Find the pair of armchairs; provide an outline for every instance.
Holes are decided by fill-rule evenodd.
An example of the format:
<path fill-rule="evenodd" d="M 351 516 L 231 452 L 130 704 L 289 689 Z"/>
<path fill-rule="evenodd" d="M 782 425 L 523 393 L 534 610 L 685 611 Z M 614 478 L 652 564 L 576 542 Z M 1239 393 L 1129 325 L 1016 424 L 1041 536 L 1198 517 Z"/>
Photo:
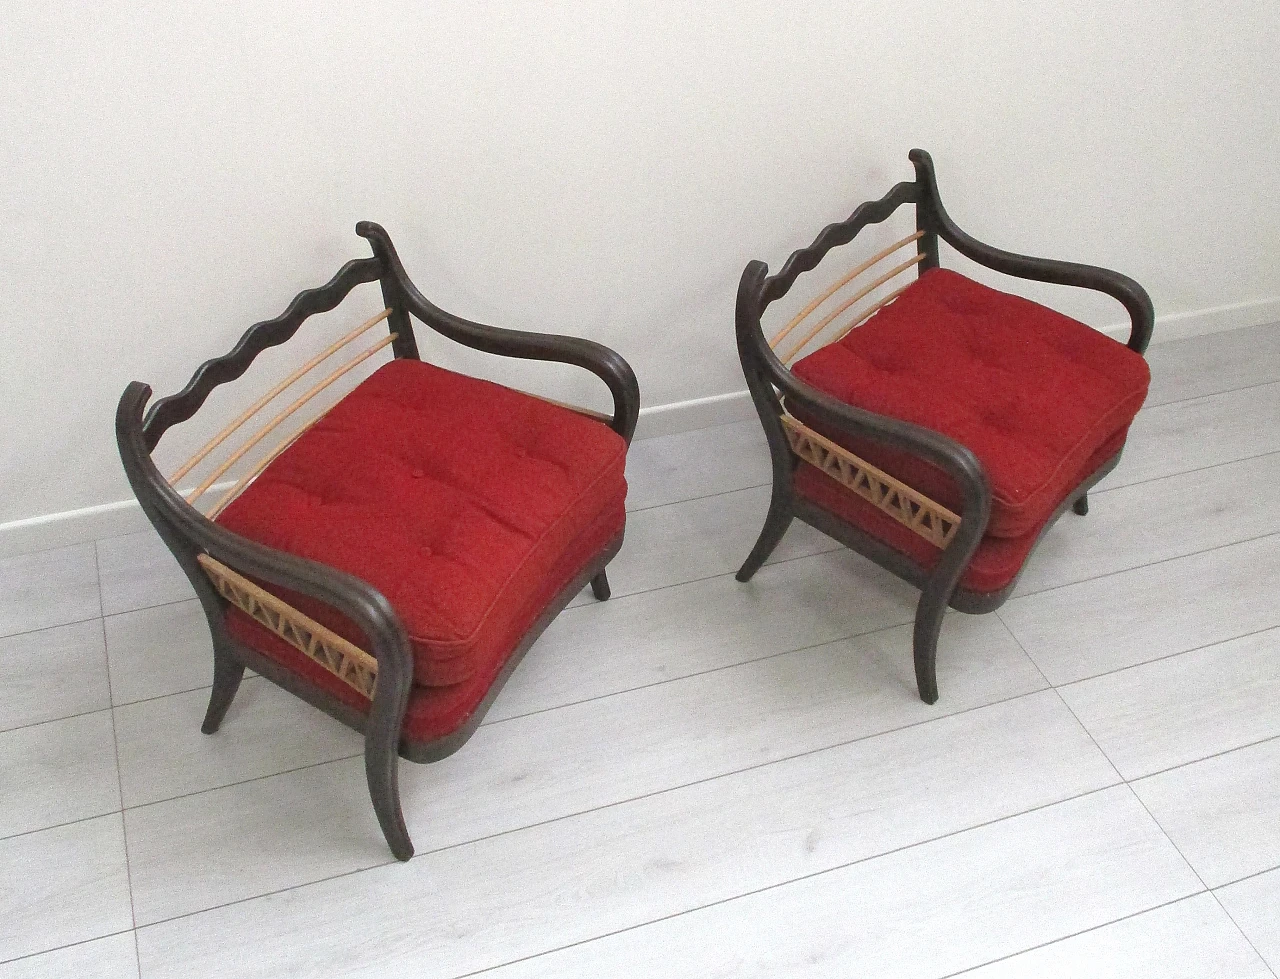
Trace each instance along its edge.
<path fill-rule="evenodd" d="M 398 756 L 425 763 L 450 755 L 466 741 L 520 659 L 560 610 L 589 583 L 598 600 L 610 597 L 605 567 L 621 547 L 625 525 L 625 459 L 640 407 L 636 376 L 619 354 L 588 340 L 505 330 L 463 320 L 436 307 L 413 286 L 383 228 L 361 222 L 373 256 L 348 262 L 326 286 L 300 293 L 280 316 L 251 327 L 230 353 L 201 365 L 184 389 L 149 406 L 150 388 L 132 382 L 117 405 L 117 439 L 126 474 L 144 511 L 191 581 L 206 613 L 214 648 L 213 688 L 202 731 L 217 731 L 248 667 L 364 734 L 367 782 L 380 827 L 397 859 L 413 856 L 397 786 Z M 1101 269 L 1012 255 L 980 244 L 960 231 L 942 209 L 928 155 L 916 150 L 916 178 L 826 230 L 771 277 L 759 261 L 747 266 L 738 292 L 737 337 L 740 360 L 773 457 L 773 496 L 764 529 L 737 577 L 748 581 L 798 516 L 922 588 L 914 640 L 921 698 L 934 702 L 937 635 L 946 606 L 977 613 L 1000 605 L 1040 535 L 1067 506 L 1085 513 L 1088 489 L 1115 464 L 1148 382 L 1142 354 L 1153 326 L 1150 300 L 1136 282 Z M 165 432 L 195 415 L 215 388 L 241 377 L 259 354 L 294 337 L 309 316 L 336 308 L 356 286 L 377 282 L 385 308 L 272 387 L 167 478 L 152 457 Z M 612 415 L 587 412 L 420 361 L 413 320 L 458 343 L 501 356 L 568 363 L 597 374 L 613 395 Z M 1100 289 L 1123 302 L 1134 320 L 1128 348 L 1074 321 L 939 268 L 938 240 L 986 266 L 1018 276 Z M 827 255 L 905 204 L 916 206 L 916 232 L 861 264 L 803 309 L 769 343 L 760 325 L 766 310 Z M 213 455 L 253 418 L 327 359 L 360 343 L 364 348 L 292 400 L 218 464 Z M 389 346 L 393 357 L 319 417 L 299 425 L 300 413 L 351 371 Z M 916 278 L 839 323 L 854 303 L 911 271 Z M 915 254 L 882 274 L 876 266 L 910 245 Z M 847 300 L 840 294 L 865 273 L 876 277 Z M 292 430 L 267 452 L 262 444 L 278 430 Z M 820 348 L 789 367 L 786 362 L 821 340 Z"/>

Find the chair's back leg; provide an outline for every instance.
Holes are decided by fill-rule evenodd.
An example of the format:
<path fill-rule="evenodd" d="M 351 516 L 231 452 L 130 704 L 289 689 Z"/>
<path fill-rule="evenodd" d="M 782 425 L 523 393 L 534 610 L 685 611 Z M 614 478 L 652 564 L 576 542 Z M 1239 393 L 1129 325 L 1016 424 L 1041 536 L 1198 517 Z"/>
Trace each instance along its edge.
<path fill-rule="evenodd" d="M 591 579 L 590 583 L 593 594 L 596 599 L 600 601 L 605 601 L 609 599 L 611 595 L 611 590 L 606 571 L 603 569 Z"/>
<path fill-rule="evenodd" d="M 739 582 L 748 582 L 768 558 L 780 541 L 793 520 L 791 478 L 788 472 L 785 485 L 781 483 L 776 475 L 769 509 L 763 526 L 754 546 L 735 576 Z"/>

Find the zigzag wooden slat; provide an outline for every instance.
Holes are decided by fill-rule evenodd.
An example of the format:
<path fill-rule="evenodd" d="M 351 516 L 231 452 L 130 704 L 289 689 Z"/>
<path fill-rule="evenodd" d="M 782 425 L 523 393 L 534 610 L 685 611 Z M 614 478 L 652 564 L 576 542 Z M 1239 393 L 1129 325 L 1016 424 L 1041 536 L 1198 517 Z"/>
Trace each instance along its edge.
<path fill-rule="evenodd" d="M 958 515 L 809 428 L 790 415 L 782 414 L 781 420 L 794 453 L 939 548 L 945 547 L 956 533 L 960 522 Z"/>
<path fill-rule="evenodd" d="M 227 600 L 367 698 L 373 698 L 378 669 L 376 658 L 211 557 L 202 553 L 197 559 L 219 593 Z"/>

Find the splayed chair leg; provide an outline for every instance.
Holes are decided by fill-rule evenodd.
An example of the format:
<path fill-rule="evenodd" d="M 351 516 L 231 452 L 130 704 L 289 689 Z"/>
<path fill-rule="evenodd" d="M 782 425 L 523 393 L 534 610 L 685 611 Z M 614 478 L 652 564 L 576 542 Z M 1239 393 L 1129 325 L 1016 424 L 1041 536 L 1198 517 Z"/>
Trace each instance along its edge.
<path fill-rule="evenodd" d="M 245 667 L 227 651 L 220 649 L 215 643 L 213 684 L 209 703 L 201 729 L 204 734 L 213 734 L 218 730 L 235 696 L 243 676 Z"/>
<path fill-rule="evenodd" d="M 590 584 L 594 597 L 601 602 L 610 599 L 611 591 L 606 572 L 603 568 L 599 573 L 592 578 Z"/>
<path fill-rule="evenodd" d="M 774 491 L 766 519 L 755 545 L 735 576 L 738 582 L 748 582 L 768 558 L 781 540 L 793 519 L 790 503 L 789 494 L 780 493 L 775 485 Z"/>
<path fill-rule="evenodd" d="M 936 673 L 936 659 L 938 642 L 943 619 L 948 605 L 947 594 L 927 587 L 922 593 L 916 614 L 913 639 L 914 664 L 919 696 L 924 703 L 931 705 L 938 700 L 938 692 Z"/>
<path fill-rule="evenodd" d="M 407 861 L 414 855 L 414 848 L 405 823 L 401 806 L 398 782 L 398 759 L 395 735 L 391 739 L 372 732 L 366 736 L 365 755 L 366 776 L 370 795 L 380 827 L 391 851 L 398 860 Z"/>
<path fill-rule="evenodd" d="M 1083 493 L 1074 501 L 1072 509 L 1077 515 L 1084 516 L 1088 514 L 1089 508 L 1088 493 Z"/>

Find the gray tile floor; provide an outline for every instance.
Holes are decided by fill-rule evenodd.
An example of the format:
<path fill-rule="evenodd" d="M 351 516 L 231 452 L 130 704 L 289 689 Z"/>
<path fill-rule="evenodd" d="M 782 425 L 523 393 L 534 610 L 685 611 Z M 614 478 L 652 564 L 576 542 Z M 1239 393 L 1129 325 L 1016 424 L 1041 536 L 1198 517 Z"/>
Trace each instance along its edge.
<path fill-rule="evenodd" d="M 0 977 L 465 976 L 1017 976 L 1268 977 L 1280 971 L 1280 327 L 1262 327 L 1153 347 L 1153 389 L 1120 467 L 1095 494 L 1088 518 L 1065 517 L 1044 542 L 1016 595 L 996 616 L 949 616 L 940 652 L 941 701 L 929 708 L 916 699 L 909 654 L 913 591 L 816 532 L 797 526 L 750 586 L 731 579 L 763 518 L 770 469 L 754 422 L 637 443 L 632 455 L 629 541 L 612 569 L 613 601 L 580 599 L 547 630 L 465 750 L 435 766 L 402 765 L 406 814 L 420 854 L 406 866 L 390 860 L 366 798 L 357 736 L 257 677 L 246 680 L 219 736 L 200 735 L 211 657 L 198 608 L 167 552 L 149 532 L 0 561 Z"/>

